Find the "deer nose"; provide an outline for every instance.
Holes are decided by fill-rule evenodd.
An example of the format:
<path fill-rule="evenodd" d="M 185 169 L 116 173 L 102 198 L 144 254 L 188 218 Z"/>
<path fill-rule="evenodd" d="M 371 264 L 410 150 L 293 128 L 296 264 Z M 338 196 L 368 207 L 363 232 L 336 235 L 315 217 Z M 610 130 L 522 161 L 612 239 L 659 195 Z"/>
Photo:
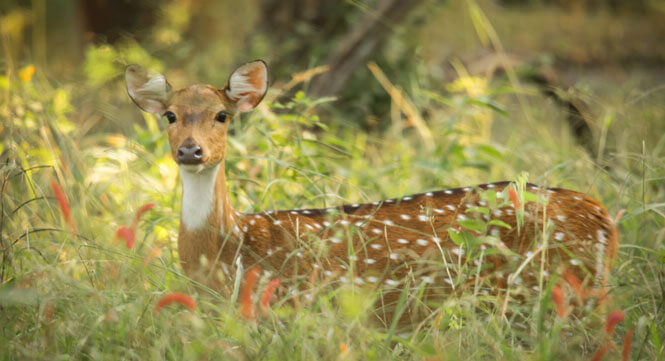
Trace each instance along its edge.
<path fill-rule="evenodd" d="M 187 144 L 178 148 L 177 156 L 179 163 L 184 164 L 198 164 L 202 163 L 203 154 L 200 146 L 196 144 Z"/>

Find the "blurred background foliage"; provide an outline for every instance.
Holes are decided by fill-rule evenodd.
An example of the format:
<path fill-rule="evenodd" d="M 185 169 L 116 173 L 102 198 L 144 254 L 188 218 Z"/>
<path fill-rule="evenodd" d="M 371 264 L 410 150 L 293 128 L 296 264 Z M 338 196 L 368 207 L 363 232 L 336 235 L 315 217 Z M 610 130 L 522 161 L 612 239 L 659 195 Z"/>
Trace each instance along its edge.
<path fill-rule="evenodd" d="M 80 0 L 6 0 L 0 3 L 0 162 L 2 177 L 0 309 L 3 319 L 2 357 L 35 358 L 56 354 L 85 358 L 204 358 L 219 355 L 230 358 L 363 358 L 371 359 L 437 357 L 473 359 L 559 359 L 588 359 L 598 342 L 598 314 L 578 323 L 544 325 L 534 316 L 505 325 L 493 318 L 490 331 L 480 305 L 463 295 L 442 305 L 440 321 L 393 344 L 384 343 L 385 334 L 364 325 L 365 296 L 344 289 L 339 294 L 322 292 L 314 310 L 295 312 L 285 300 L 261 329 L 239 321 L 235 306 L 224 297 L 202 302 L 216 313 L 199 312 L 173 320 L 145 315 L 159 293 L 174 289 L 196 290 L 180 273 L 175 248 L 179 207 L 178 171 L 169 153 L 162 120 L 138 111 L 126 95 L 122 75 L 126 64 L 137 63 L 164 73 L 176 88 L 202 82 L 222 87 L 235 66 L 260 57 L 270 64 L 271 90 L 259 109 L 233 123 L 227 167 L 234 206 L 241 211 L 307 207 L 374 200 L 416 192 L 517 177 L 527 170 L 533 183 L 573 188 L 601 199 L 613 215 L 626 210 L 621 222 L 622 242 L 613 290 L 617 307 L 626 310 L 640 342 L 635 348 L 643 358 L 658 359 L 664 355 L 664 329 L 665 199 L 665 0 L 350 0 L 346 1 Z M 137 208 L 150 201 L 158 205 L 143 218 L 134 249 L 125 250 L 113 239 L 116 229 L 131 222 Z M 69 233 L 47 184 L 54 179 L 63 187 L 72 209 L 76 232 Z M 532 315 L 543 294 L 515 308 L 515 314 Z M 287 321 L 291 327 L 284 330 L 276 320 Z"/>

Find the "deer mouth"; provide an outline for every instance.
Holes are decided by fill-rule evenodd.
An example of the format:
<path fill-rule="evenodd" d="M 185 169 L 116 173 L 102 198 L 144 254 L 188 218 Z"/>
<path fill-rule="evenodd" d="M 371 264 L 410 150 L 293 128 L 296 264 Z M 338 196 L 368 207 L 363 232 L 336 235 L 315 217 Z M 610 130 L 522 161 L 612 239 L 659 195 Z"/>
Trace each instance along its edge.
<path fill-rule="evenodd" d="M 182 172 L 184 172 L 194 174 L 201 173 L 207 170 L 210 170 L 215 168 L 219 163 L 215 162 L 216 163 L 208 163 L 190 164 L 180 163 L 178 164 L 181 171 Z"/>

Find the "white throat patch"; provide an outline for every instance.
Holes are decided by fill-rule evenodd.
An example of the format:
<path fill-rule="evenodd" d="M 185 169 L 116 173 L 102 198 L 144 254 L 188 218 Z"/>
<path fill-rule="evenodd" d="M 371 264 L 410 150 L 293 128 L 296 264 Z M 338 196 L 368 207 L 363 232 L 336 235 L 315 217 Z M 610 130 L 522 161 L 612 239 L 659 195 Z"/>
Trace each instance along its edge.
<path fill-rule="evenodd" d="M 181 223 L 189 230 L 195 230 L 200 229 L 206 225 L 210 214 L 213 208 L 214 194 L 216 179 L 220 164 L 216 166 L 196 172 L 192 172 L 187 170 L 186 166 L 180 166 L 180 174 L 183 184 L 183 193 L 181 215 Z M 220 207 L 220 212 L 222 211 L 222 207 Z"/>

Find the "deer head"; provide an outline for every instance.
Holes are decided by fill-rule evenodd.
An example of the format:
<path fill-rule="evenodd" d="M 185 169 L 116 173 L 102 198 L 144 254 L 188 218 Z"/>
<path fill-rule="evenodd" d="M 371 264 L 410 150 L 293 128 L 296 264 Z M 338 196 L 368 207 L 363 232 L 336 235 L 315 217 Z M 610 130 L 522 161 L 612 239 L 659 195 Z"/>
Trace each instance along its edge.
<path fill-rule="evenodd" d="M 183 171 L 196 173 L 213 167 L 225 161 L 226 139 L 229 123 L 238 112 L 250 111 L 260 103 L 267 90 L 267 67 L 263 61 L 257 60 L 238 67 L 230 76 L 225 87 L 221 89 L 208 85 L 194 85 L 173 91 L 171 86 L 162 74 L 152 73 L 137 65 L 128 66 L 125 73 L 127 90 L 131 98 L 137 106 L 145 111 L 161 116 L 168 125 L 167 132 L 172 155 Z"/>

